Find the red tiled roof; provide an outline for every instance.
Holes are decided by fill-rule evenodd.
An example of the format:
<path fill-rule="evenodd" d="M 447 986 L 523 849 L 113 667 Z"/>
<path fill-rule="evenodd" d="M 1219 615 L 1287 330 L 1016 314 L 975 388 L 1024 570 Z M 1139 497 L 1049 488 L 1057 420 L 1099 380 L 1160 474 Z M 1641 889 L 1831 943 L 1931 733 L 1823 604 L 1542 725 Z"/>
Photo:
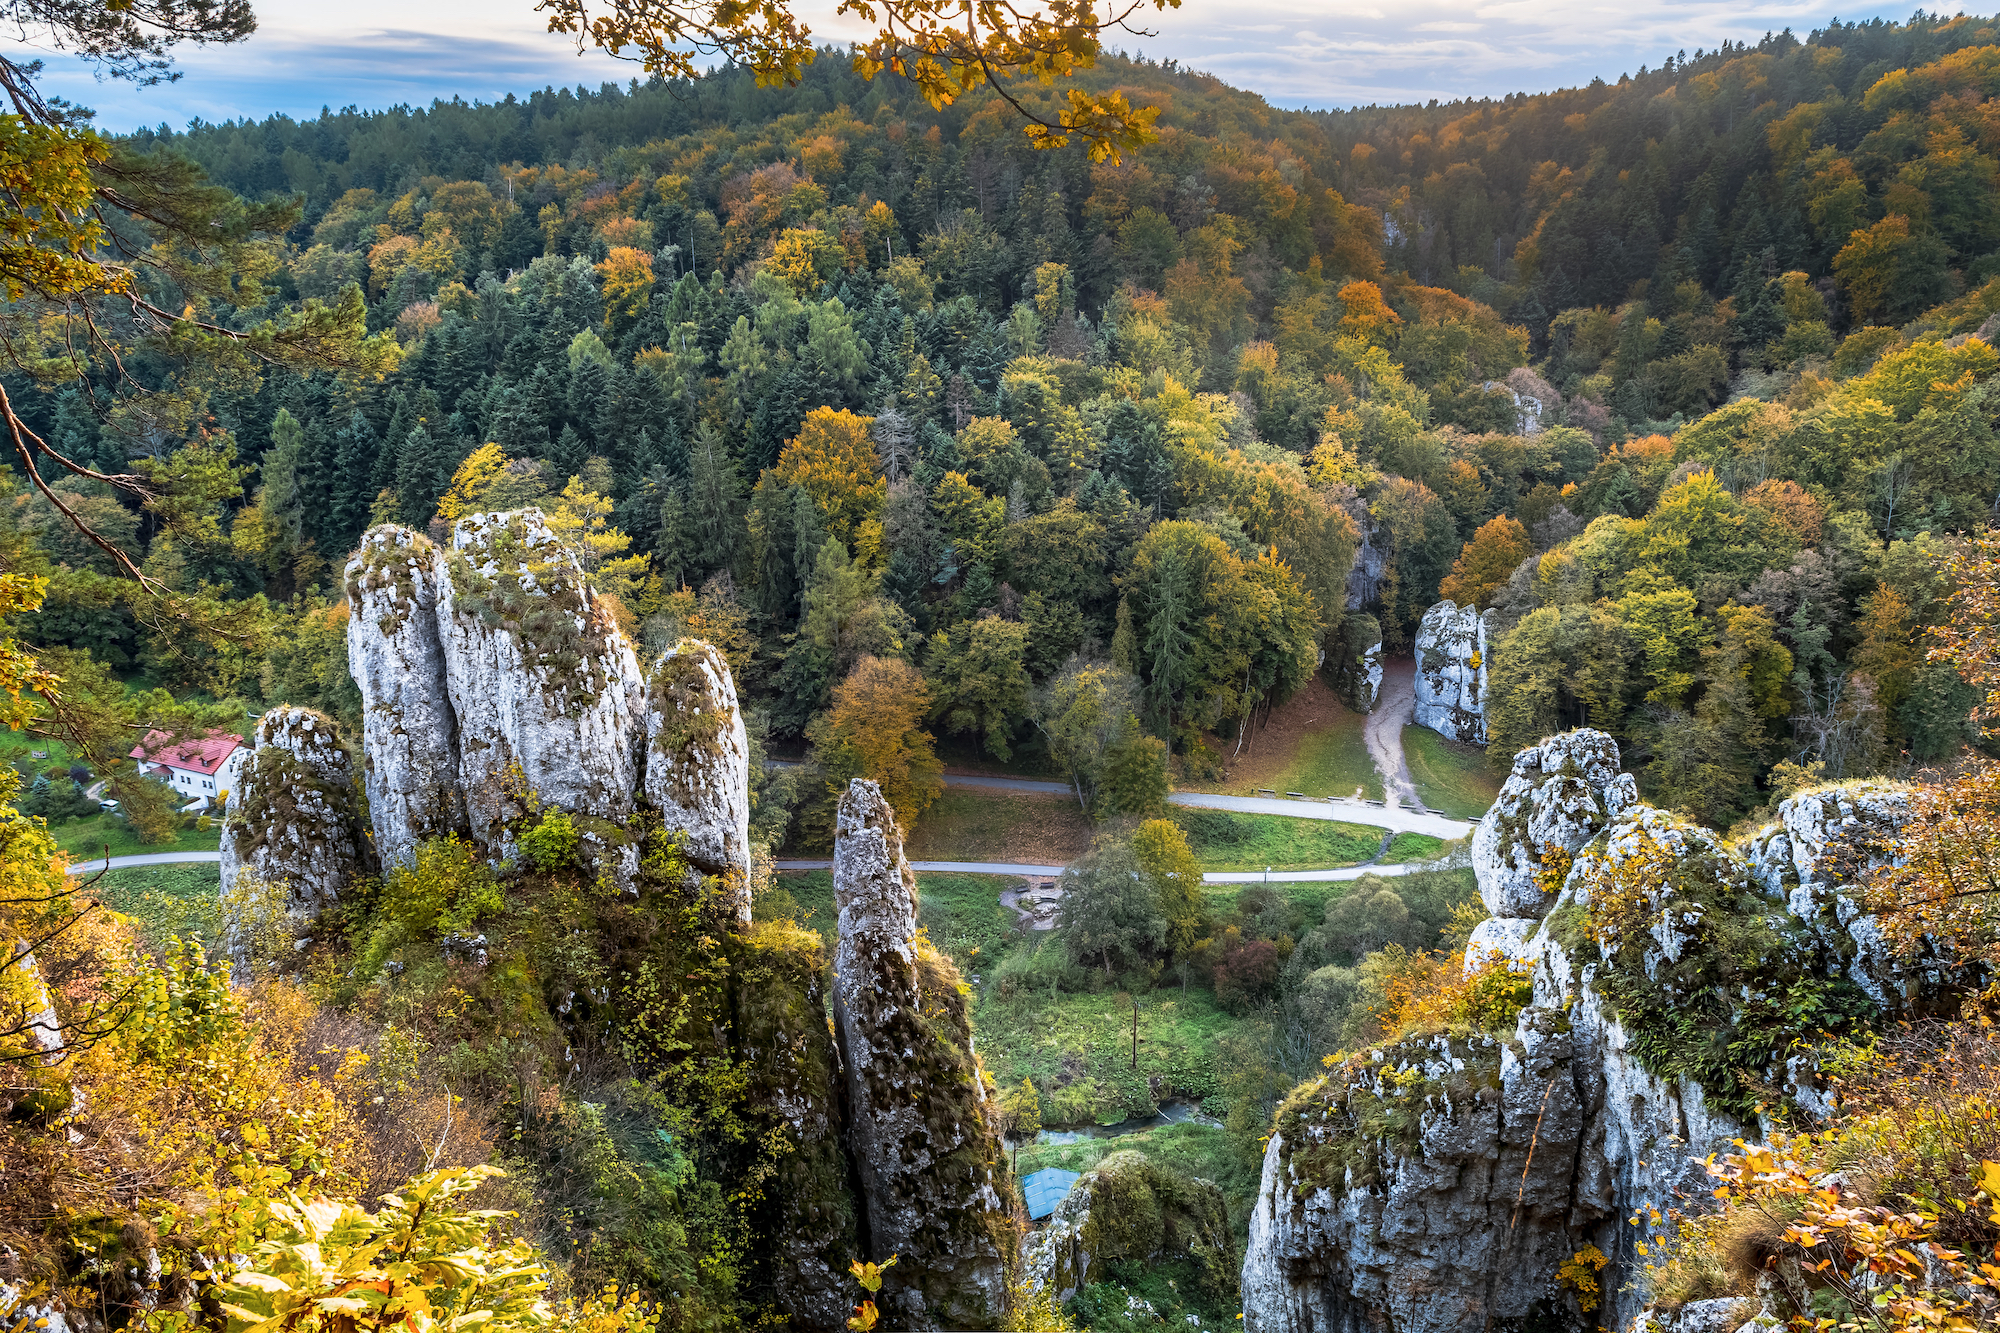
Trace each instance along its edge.
<path fill-rule="evenodd" d="M 131 758 L 170 766 L 211 776 L 217 773 L 233 752 L 245 744 L 240 736 L 216 733 L 203 740 L 184 740 L 170 744 L 167 733 L 156 730 L 148 733 L 144 741 L 129 753 Z"/>

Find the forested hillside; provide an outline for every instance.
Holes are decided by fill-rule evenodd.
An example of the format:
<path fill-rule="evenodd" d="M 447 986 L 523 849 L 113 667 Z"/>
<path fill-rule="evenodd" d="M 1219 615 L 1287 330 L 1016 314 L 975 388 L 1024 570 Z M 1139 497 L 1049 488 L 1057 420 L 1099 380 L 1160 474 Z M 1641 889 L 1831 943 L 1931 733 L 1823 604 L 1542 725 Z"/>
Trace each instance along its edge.
<path fill-rule="evenodd" d="M 1028 147 L 998 97 L 935 111 L 903 85 L 821 59 L 796 89 L 758 89 L 747 73 L 473 105 L 197 126 L 139 136 L 250 198 L 297 192 L 305 207 L 231 317 L 246 327 L 290 303 L 359 287 L 397 368 L 373 380 L 282 372 L 199 381 L 183 439 L 126 428 L 115 395 L 8 386 L 50 441 L 87 464 L 148 453 L 241 478 L 200 537 L 152 540 L 152 518 L 72 478 L 73 504 L 167 585 L 246 599 L 247 631 L 219 650 L 141 626 L 110 566 L 40 499 L 16 494 L 9 512 L 54 577 L 46 604 L 16 629 L 81 680 L 83 652 L 118 675 L 176 691 L 355 709 L 343 664 L 339 569 L 364 527 L 541 503 L 650 647 L 694 629 L 722 643 L 773 739 L 807 744 L 826 778 L 896 773 L 898 807 L 913 816 L 937 791 L 929 735 L 958 734 L 1002 760 L 1030 746 L 1106 811 L 1147 806 L 1171 762 L 1203 775 L 1316 668 L 1380 634 L 1394 653 L 1438 598 L 1499 608 L 1492 725 L 1496 755 L 1585 720 L 1632 747 L 1654 799 L 1727 823 L 1787 783 L 1947 758 L 1967 739 L 1965 687 L 1923 659 L 1956 536 L 1988 521 L 2000 490 L 1994 411 L 1999 30 L 1982 20 L 1917 18 L 1676 58 L 1614 85 L 1448 106 L 1292 114 L 1176 66 L 1113 60 L 1083 78 L 1161 107 L 1157 142 L 1114 163 Z"/>

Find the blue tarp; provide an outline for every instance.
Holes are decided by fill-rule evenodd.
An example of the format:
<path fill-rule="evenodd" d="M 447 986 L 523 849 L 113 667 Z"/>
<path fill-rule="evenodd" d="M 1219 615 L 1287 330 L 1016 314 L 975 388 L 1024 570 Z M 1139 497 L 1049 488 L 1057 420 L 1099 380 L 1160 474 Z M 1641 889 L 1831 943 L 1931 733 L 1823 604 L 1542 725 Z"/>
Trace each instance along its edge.
<path fill-rule="evenodd" d="M 1051 1168 L 1028 1174 L 1023 1181 L 1023 1191 L 1031 1220 L 1039 1220 L 1049 1215 L 1063 1200 L 1079 1178 L 1079 1173 Z"/>

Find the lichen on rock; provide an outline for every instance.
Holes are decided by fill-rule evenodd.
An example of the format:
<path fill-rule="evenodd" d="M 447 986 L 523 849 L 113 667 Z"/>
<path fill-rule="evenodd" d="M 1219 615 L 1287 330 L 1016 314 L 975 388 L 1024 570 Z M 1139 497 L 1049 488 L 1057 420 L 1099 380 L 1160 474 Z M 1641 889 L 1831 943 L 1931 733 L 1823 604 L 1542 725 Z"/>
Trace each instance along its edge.
<path fill-rule="evenodd" d="M 1489 654 L 1488 639 L 1493 612 L 1480 613 L 1474 606 L 1459 607 L 1448 599 L 1431 607 L 1422 617 L 1414 641 L 1415 665 L 1413 723 L 1435 731 L 1447 739 L 1483 745 L 1487 742 L 1486 699 Z"/>
<path fill-rule="evenodd" d="M 899 1327 L 989 1328 L 1001 1315 L 1005 1284 L 1003 1256 L 1013 1251 L 1017 1222 L 1001 1190 L 1004 1167 L 995 1106 L 974 1053 L 964 987 L 954 966 L 917 931 L 915 880 L 904 857 L 902 831 L 876 783 L 855 778 L 837 805 L 833 876 L 839 923 L 832 1011 L 847 1076 L 850 1150 L 858 1176 L 870 1259 L 881 1262 L 896 1254 L 880 1303 Z"/>
<path fill-rule="evenodd" d="M 1585 728 L 1550 737 L 1519 752 L 1496 800 L 1473 832 L 1472 857 L 1483 904 L 1495 917 L 1540 918 L 1553 903 L 1563 867 L 1562 858 L 1578 852 L 1622 812 L 1639 801 L 1635 779 L 1620 771 L 1618 745 L 1607 733 Z"/>
<path fill-rule="evenodd" d="M 221 890 L 226 903 L 240 871 L 247 870 L 258 879 L 288 886 L 287 910 L 296 917 L 310 917 L 336 902 L 344 890 L 368 869 L 367 843 L 361 826 L 349 756 L 329 718 L 312 710 L 282 704 L 265 713 L 255 728 L 256 747 L 231 798 L 221 834 Z"/>
<path fill-rule="evenodd" d="M 732 883 L 739 922 L 747 926 L 750 919 L 749 755 L 747 735 L 728 664 L 718 649 L 697 640 L 683 640 L 657 662 L 648 676 L 645 718 L 644 792 L 669 831 L 681 834 L 683 855 L 702 873 L 723 878 Z"/>
<path fill-rule="evenodd" d="M 590 590 L 584 570 L 548 527 L 537 509 L 505 514 L 475 514 L 457 521 L 436 608 L 446 685 L 458 723 L 459 779 L 472 836 L 492 845 L 516 810 L 509 786 L 525 783 L 544 803 L 613 820 L 630 813 L 638 786 L 644 691 L 637 660 L 607 605 Z"/>
<path fill-rule="evenodd" d="M 458 768 L 458 722 L 447 685 L 447 665 L 439 635 L 438 603 L 445 586 L 441 552 L 427 537 L 400 526 L 384 525 L 368 530 L 345 570 L 345 586 L 351 609 L 347 628 L 348 666 L 363 699 L 363 774 L 377 857 L 385 866 L 407 861 L 421 840 L 469 830 Z"/>

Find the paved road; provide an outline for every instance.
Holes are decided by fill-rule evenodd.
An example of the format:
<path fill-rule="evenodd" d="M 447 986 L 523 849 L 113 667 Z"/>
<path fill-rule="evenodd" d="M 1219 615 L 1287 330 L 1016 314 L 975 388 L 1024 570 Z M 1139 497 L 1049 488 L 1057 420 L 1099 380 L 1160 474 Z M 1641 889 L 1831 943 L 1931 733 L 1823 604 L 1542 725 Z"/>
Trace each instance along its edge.
<path fill-rule="evenodd" d="M 1374 710 L 1368 715 L 1364 728 L 1365 745 L 1383 783 L 1386 803 L 1389 807 L 1408 806 L 1422 810 L 1406 760 L 1400 735 L 1413 716 L 1415 664 L 1413 659 L 1385 659 L 1383 681 Z"/>
<path fill-rule="evenodd" d="M 911 861 L 911 869 L 924 873 L 949 872 L 1036 877 L 1058 877 L 1065 867 L 1058 865 L 1041 865 L 983 862 Z M 1290 871 L 1271 871 L 1268 877 L 1271 882 L 1340 881 L 1356 879 L 1369 874 L 1393 876 L 1424 868 L 1427 863 L 1368 865 L 1322 870 Z M 1204 875 L 1204 882 L 1219 884 L 1255 883 L 1267 879 L 1264 871 L 1244 872 L 1209 872 Z M 831 869 L 832 861 L 823 859 L 780 859 L 775 864 L 780 871 L 815 870 Z"/>
<path fill-rule="evenodd" d="M 101 870 L 188 863 L 219 863 L 221 859 L 220 851 L 183 851 L 163 853 L 121 856 L 73 864 L 68 867 L 69 874 L 94 874 Z"/>
<path fill-rule="evenodd" d="M 1318 800 L 1232 796 L 1198 792 L 1173 792 L 1168 803 L 1191 808 L 1204 808 L 1363 824 L 1399 832 L 1415 832 L 1450 840 L 1468 836 L 1473 824 L 1406 807 L 1378 806 L 1348 799 Z M 945 774 L 942 781 L 948 786 L 1072 795 L 1071 787 L 1059 782 L 965 774 Z M 1401 762 L 1400 739 L 1396 743 L 1397 763 Z M 1407 697 L 1403 714 L 1407 718 Z M 1394 732 L 1399 737 L 1400 722 Z"/>

